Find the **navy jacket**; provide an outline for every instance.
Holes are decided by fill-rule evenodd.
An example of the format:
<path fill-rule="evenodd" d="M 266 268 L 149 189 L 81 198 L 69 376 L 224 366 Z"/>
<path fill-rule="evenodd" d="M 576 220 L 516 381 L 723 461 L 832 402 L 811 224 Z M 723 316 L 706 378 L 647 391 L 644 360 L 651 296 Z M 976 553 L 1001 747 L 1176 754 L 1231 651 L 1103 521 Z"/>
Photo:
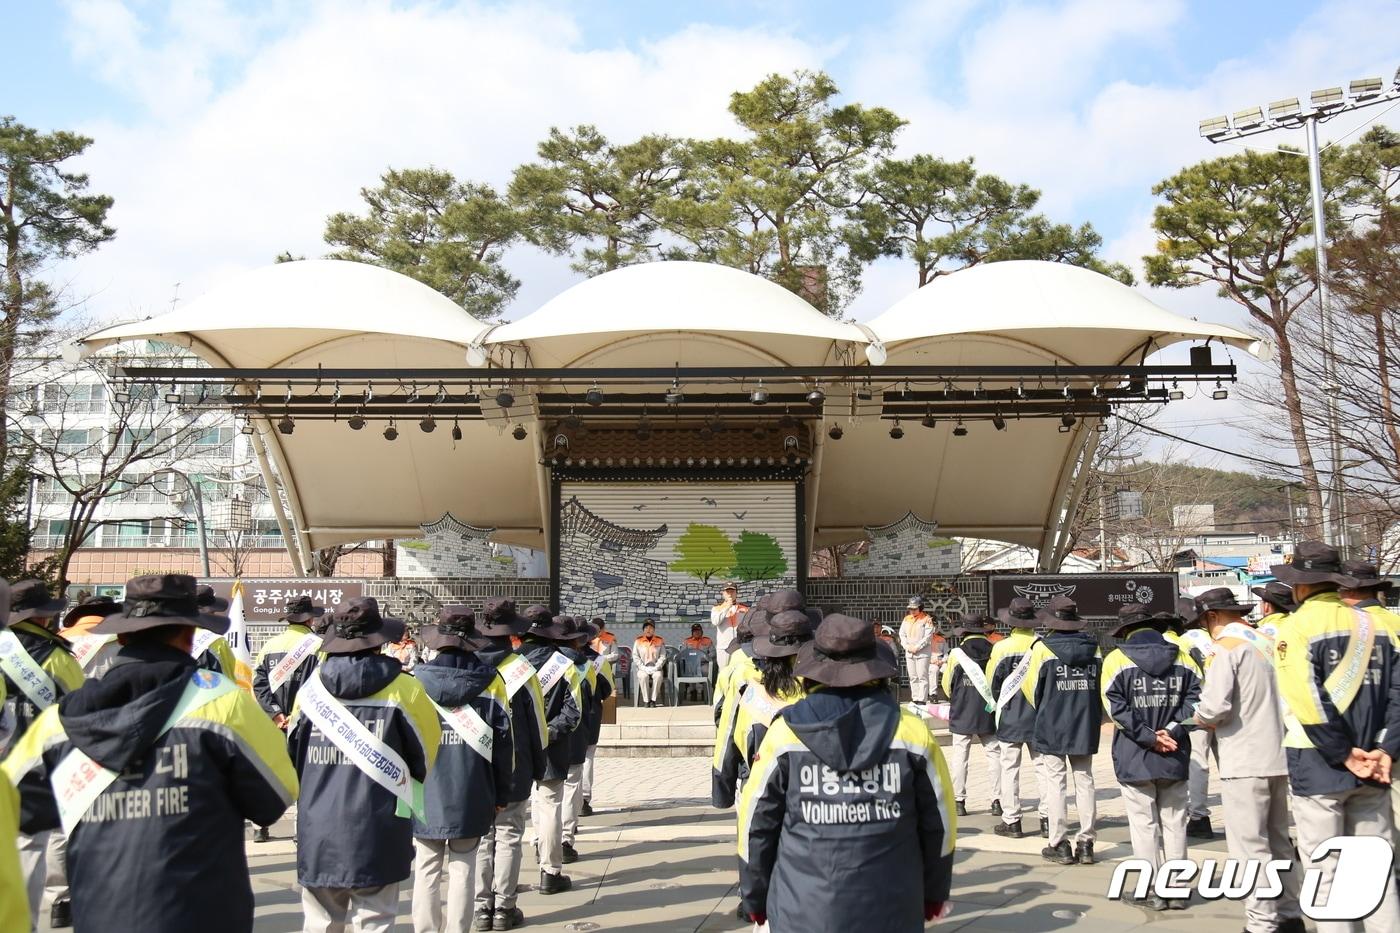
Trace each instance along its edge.
<path fill-rule="evenodd" d="M 341 888 L 373 887 L 401 882 L 410 876 L 413 851 L 411 820 L 396 814 L 398 798 L 359 769 L 303 714 L 298 699 L 288 739 L 301 784 L 297 821 L 297 876 L 302 886 Z M 384 654 L 370 653 L 329 657 L 321 664 L 319 676 L 330 694 L 402 758 L 413 780 L 425 780 L 441 741 L 439 719 L 418 681 L 403 673 L 399 661 Z"/>
<path fill-rule="evenodd" d="M 423 820 L 414 819 L 413 835 L 425 839 L 477 838 L 485 834 L 494 823 L 496 807 L 508 805 L 514 761 L 512 730 L 504 684 L 494 668 L 470 653 L 445 648 L 432 660 L 418 663 L 413 673 L 430 699 L 446 710 L 469 705 L 492 731 L 491 759 L 468 746 L 463 738 L 439 715 L 442 732 L 437 759 L 424 785 L 425 815 Z"/>
<path fill-rule="evenodd" d="M 507 801 L 513 803 L 529 799 L 535 782 L 543 779 L 547 764 L 546 754 L 547 734 L 543 701 L 540 697 L 538 679 L 533 679 L 517 688 L 510 696 L 510 709 L 514 755 L 514 764 Z M 518 655 L 508 647 L 480 649 L 476 654 L 478 658 L 499 670 Z"/>
<path fill-rule="evenodd" d="M 1103 715 L 1100 695 L 1101 661 L 1097 656 L 1097 639 L 1087 632 L 1051 632 L 1032 649 L 1031 668 L 1022 686 L 1035 709 L 1036 714 L 1031 746 L 1033 752 L 1061 756 L 1080 756 L 1098 753 Z"/>
<path fill-rule="evenodd" d="M 1188 653 L 1149 628 L 1132 633 L 1128 639 L 1105 659 L 1102 681 L 1103 706 L 1116 726 L 1111 750 L 1115 773 L 1119 781 L 1129 783 L 1157 780 L 1185 781 L 1189 774 L 1191 735 L 1184 724 L 1190 720 L 1200 697 L 1201 673 Z M 1157 730 L 1167 730 L 1179 745 L 1175 752 L 1161 753 L 1154 751 Z"/>
<path fill-rule="evenodd" d="M 567 676 L 560 678 L 544 696 L 545 722 L 548 741 L 546 748 L 546 766 L 541 780 L 552 781 L 566 779 L 570 765 L 571 735 L 581 724 L 582 718 Z M 559 647 L 553 642 L 529 640 L 522 645 L 521 652 L 537 670 L 541 670 Z"/>
<path fill-rule="evenodd" d="M 986 701 L 974 686 L 960 663 L 955 665 L 951 660 L 945 660 L 944 689 L 950 699 L 949 731 L 954 734 L 967 735 L 991 735 L 996 733 L 995 711 L 988 711 Z M 992 642 L 982 635 L 969 635 L 963 637 L 957 647 L 965 654 L 985 673 L 993 648 Z"/>

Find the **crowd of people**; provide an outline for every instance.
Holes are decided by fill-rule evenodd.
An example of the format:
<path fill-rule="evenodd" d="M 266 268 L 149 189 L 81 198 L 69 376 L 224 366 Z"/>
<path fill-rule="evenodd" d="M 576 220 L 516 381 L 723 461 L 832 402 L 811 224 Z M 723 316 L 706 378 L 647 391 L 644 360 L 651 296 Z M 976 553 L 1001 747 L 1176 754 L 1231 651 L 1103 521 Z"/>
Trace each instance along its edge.
<path fill-rule="evenodd" d="M 533 824 L 541 896 L 568 891 L 580 818 L 591 815 L 592 762 L 620 648 L 605 625 L 494 597 L 481 608 L 448 605 L 413 639 L 370 598 L 355 598 L 332 614 L 303 596 L 284 605 L 285 629 L 260 647 L 248 691 L 239 687 L 224 602 L 187 575 L 164 573 L 129 580 L 123 602 L 91 598 L 70 609 L 38 580 L 0 586 L 0 833 L 16 842 L 0 848 L 0 931 L 35 929 L 42 904 L 53 926 L 90 931 L 250 931 L 255 911 L 244 843 L 249 822 L 259 838 L 296 803 L 296 865 L 305 931 L 391 930 L 407 882 L 415 931 L 510 930 L 527 922 L 517 900 L 527 817 Z M 1063 866 L 1095 863 L 1095 756 L 1106 719 L 1113 724 L 1110 755 L 1129 823 L 1132 853 L 1153 870 L 1187 854 L 1187 838 L 1213 832 L 1192 807 L 1204 804 L 1205 768 L 1217 768 L 1228 850 L 1234 859 L 1292 859 L 1336 835 L 1393 836 L 1391 765 L 1400 748 L 1400 622 L 1377 598 L 1389 584 L 1368 564 L 1344 561 L 1326 544 L 1305 541 L 1258 594 L 1268 610 L 1256 625 L 1230 589 L 1211 590 L 1167 613 L 1123 605 L 1106 653 L 1071 599 L 1015 600 L 997 614 L 963 617 L 935 667 L 930 646 L 941 635 L 916 599 L 898 635 L 918 679 L 910 705 L 899 704 L 897 651 L 870 621 L 809 607 L 798 590 L 773 591 L 747 606 L 731 591 L 714 610 L 715 638 L 692 631 L 697 651 L 712 646 L 723 663 L 715 687 L 714 806 L 735 809 L 741 919 L 778 931 L 917 930 L 951 911 L 958 817 L 968 814 L 967 777 L 973 744 L 987 759 L 998 836 L 1028 837 L 1020 792 L 1024 748 L 1039 785 L 1041 858 Z M 1243 906 L 1246 933 L 1304 930 L 1295 871 L 1279 897 L 1248 896 Z M 952 740 L 946 760 L 926 715 L 935 671 Z M 1366 931 L 1400 931 L 1394 879 Z M 1147 911 L 1187 908 L 1142 884 L 1133 900 Z M 650 626 L 632 648 L 638 685 L 650 676 Z M 1326 857 L 1314 899 L 1326 902 L 1337 861 Z M 832 883 L 841 864 L 880 884 Z"/>

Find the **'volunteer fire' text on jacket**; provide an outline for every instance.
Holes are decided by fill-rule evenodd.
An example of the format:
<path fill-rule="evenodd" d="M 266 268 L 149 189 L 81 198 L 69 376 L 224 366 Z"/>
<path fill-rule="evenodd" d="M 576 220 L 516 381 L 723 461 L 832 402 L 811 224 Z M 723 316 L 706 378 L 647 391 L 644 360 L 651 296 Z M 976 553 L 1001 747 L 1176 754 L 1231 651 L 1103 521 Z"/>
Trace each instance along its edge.
<path fill-rule="evenodd" d="M 1182 781 L 1188 779 L 1192 736 L 1184 724 L 1190 721 L 1200 697 L 1201 674 L 1188 652 L 1149 628 L 1133 632 L 1121 647 L 1111 652 L 1103 662 L 1102 687 L 1103 706 L 1116 726 L 1112 743 L 1112 758 L 1117 779 L 1128 784 L 1157 780 Z M 1157 730 L 1166 730 L 1178 744 L 1176 752 L 1162 753 L 1154 751 Z"/>
<path fill-rule="evenodd" d="M 185 652 L 164 645 L 133 645 L 122 648 L 108 674 L 83 686 L 43 713 L 6 761 L 3 768 L 21 789 L 23 831 L 33 833 L 60 825 L 50 780 L 55 768 L 75 748 L 120 775 L 89 808 L 68 839 L 67 864 L 76 933 L 246 933 L 253 928 L 254 903 L 245 854 L 245 819 L 264 826 L 277 821 L 297 795 L 297 783 L 282 735 L 248 694 L 238 688 L 192 708 L 165 733 L 160 732 L 188 686 L 212 692 L 224 678 L 200 669 Z"/>
<path fill-rule="evenodd" d="M 1097 655 L 1097 640 L 1087 632 L 1051 632 L 1033 646 L 1031 666 L 1021 687 L 1036 712 L 1031 747 L 1035 753 L 1061 756 L 1093 755 L 1098 752 L 1103 715 L 1100 696 L 1101 662 Z"/>
<path fill-rule="evenodd" d="M 412 859 L 411 820 L 396 814 L 398 798 L 361 771 L 301 712 L 298 700 L 288 738 L 301 786 L 297 817 L 297 881 L 307 887 L 352 888 L 373 887 L 401 882 L 410 876 Z M 318 675 L 330 694 L 403 760 L 413 780 L 424 781 L 435 759 L 440 741 L 439 718 L 418 681 L 403 673 L 399 660 L 376 652 L 329 657 L 318 666 Z"/>
<path fill-rule="evenodd" d="M 497 807 L 509 804 L 510 782 L 514 765 L 514 750 L 506 687 L 494 668 L 471 654 L 447 648 L 430 661 L 420 661 L 412 672 L 430 699 L 448 711 L 468 704 L 489 728 L 492 736 L 489 760 L 473 748 L 439 715 L 441 734 L 438 756 L 424 784 L 424 820 L 414 819 L 413 836 L 428 839 L 458 839 L 482 837 L 493 825 Z"/>
<path fill-rule="evenodd" d="M 738 826 L 742 904 L 749 913 L 767 913 L 772 933 L 848 933 L 855 930 L 913 933 L 924 930 L 924 903 L 949 900 L 956 829 L 951 781 L 941 752 L 920 717 L 901 711 L 886 689 L 868 686 L 848 689 L 822 689 L 790 707 L 774 720 L 756 757 L 739 805 Z"/>

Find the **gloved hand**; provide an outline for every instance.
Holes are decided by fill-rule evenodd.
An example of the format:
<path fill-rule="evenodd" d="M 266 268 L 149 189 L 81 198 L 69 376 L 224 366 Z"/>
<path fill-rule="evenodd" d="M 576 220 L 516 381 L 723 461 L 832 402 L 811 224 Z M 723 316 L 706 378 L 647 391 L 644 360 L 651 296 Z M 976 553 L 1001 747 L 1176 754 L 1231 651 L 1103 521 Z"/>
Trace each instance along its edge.
<path fill-rule="evenodd" d="M 767 918 L 766 913 L 758 912 L 749 912 L 749 919 L 757 925 L 762 925 L 767 923 Z"/>
<path fill-rule="evenodd" d="M 924 907 L 924 916 L 926 922 L 930 922 L 947 917 L 951 912 L 951 902 L 925 902 Z"/>

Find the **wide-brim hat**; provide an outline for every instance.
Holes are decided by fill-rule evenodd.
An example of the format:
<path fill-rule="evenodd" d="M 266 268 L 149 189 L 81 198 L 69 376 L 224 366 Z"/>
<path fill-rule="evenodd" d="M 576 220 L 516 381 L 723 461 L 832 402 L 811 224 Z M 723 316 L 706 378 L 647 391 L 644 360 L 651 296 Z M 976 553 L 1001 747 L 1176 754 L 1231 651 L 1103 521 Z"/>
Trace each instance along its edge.
<path fill-rule="evenodd" d="M 194 577 L 183 574 L 165 574 L 136 577 L 128 581 L 121 610 L 106 617 L 91 630 L 97 634 L 126 634 L 168 625 L 189 625 L 222 634 L 228 630 L 231 621 L 227 617 L 203 612 L 197 602 L 196 582 Z"/>
<path fill-rule="evenodd" d="M 316 605 L 310 596 L 302 595 L 286 602 L 281 616 L 283 620 L 292 623 L 307 623 L 324 615 L 327 609 Z"/>
<path fill-rule="evenodd" d="M 197 586 L 196 595 L 196 601 L 202 611 L 218 614 L 226 614 L 230 604 L 229 600 L 217 596 L 212 586 L 206 584 Z"/>
<path fill-rule="evenodd" d="M 1056 596 L 1051 599 L 1045 607 L 1037 612 L 1037 622 L 1050 630 L 1071 632 L 1082 630 L 1087 624 L 1087 620 L 1080 617 L 1076 602 L 1068 597 Z"/>
<path fill-rule="evenodd" d="M 896 676 L 899 668 L 891 650 L 881 651 L 872 625 L 866 621 L 834 612 L 824 618 L 812 641 L 802 645 L 792 672 L 797 676 L 831 687 L 847 687 Z"/>
<path fill-rule="evenodd" d="M 440 608 L 437 623 L 421 626 L 418 641 L 428 648 L 441 651 L 445 648 L 456 648 L 464 651 L 473 652 L 487 646 L 489 642 L 476 630 L 474 613 L 466 605 L 451 605 Z"/>
<path fill-rule="evenodd" d="M 1037 616 L 1036 606 L 1032 600 L 1022 597 L 1016 597 L 1011 600 L 1008 606 L 997 610 L 997 617 L 1000 622 L 1012 627 L 1029 628 L 1035 624 Z M 1023 626 L 1017 623 L 1025 623 Z"/>
<path fill-rule="evenodd" d="M 602 630 L 591 621 L 575 617 L 574 621 L 575 631 L 575 639 L 582 639 L 588 641 L 592 641 L 599 633 Z"/>
<path fill-rule="evenodd" d="M 1252 588 L 1250 592 L 1261 600 L 1281 609 L 1289 614 L 1297 610 L 1297 604 L 1293 597 L 1291 587 L 1278 581 L 1272 581 L 1261 587 Z"/>
<path fill-rule="evenodd" d="M 771 618 L 773 613 L 765 608 L 756 608 L 749 611 L 741 622 L 746 625 L 749 632 L 754 640 L 767 634 Z"/>
<path fill-rule="evenodd" d="M 1218 587 L 1204 592 L 1195 598 L 1198 609 L 1201 614 L 1212 611 L 1218 611 L 1246 616 L 1253 609 L 1254 603 L 1239 603 L 1233 591 L 1226 587 Z"/>
<path fill-rule="evenodd" d="M 769 622 L 768 631 L 753 640 L 753 650 L 756 655 L 767 658 L 789 657 L 798 654 L 803 645 L 812 640 L 814 627 L 811 615 L 807 611 L 797 610 L 785 610 L 772 616 Z"/>
<path fill-rule="evenodd" d="M 1176 621 L 1176 616 L 1167 613 L 1153 614 L 1145 604 L 1129 603 L 1121 606 L 1118 611 L 1118 619 L 1116 627 L 1109 633 L 1111 638 L 1122 638 L 1129 629 L 1146 627 L 1162 633 Z"/>
<path fill-rule="evenodd" d="M 507 597 L 500 596 L 487 599 L 480 617 L 476 621 L 477 634 L 496 638 L 523 635 L 531 624 L 517 612 L 515 602 Z"/>
<path fill-rule="evenodd" d="M 26 579 L 12 584 L 11 589 L 9 622 L 13 623 L 32 618 L 52 618 L 62 613 L 67 604 L 65 599 L 51 595 L 46 583 L 40 580 Z"/>
<path fill-rule="evenodd" d="M 400 620 L 381 616 L 377 601 L 374 597 L 357 597 L 350 600 L 345 608 L 333 614 L 331 625 L 322 641 L 321 651 L 329 655 L 339 655 L 352 654 L 378 648 L 401 639 L 406 629 L 405 623 Z"/>
<path fill-rule="evenodd" d="M 525 634 L 531 636 L 550 641 L 565 642 L 574 640 L 578 634 L 577 627 L 572 617 L 565 615 L 549 617 L 535 617 Z"/>
<path fill-rule="evenodd" d="M 975 613 L 961 619 L 954 630 L 955 634 L 960 635 L 986 634 L 994 629 L 994 620 L 988 615 L 984 613 Z"/>
<path fill-rule="evenodd" d="M 106 617 L 122 611 L 122 605 L 109 596 L 95 596 L 84 600 L 75 606 L 71 607 L 64 616 L 61 623 L 61 628 L 68 628 L 77 623 L 80 619 L 95 616 Z"/>
<path fill-rule="evenodd" d="M 1352 577 L 1356 582 L 1348 589 L 1368 590 L 1391 589 L 1394 585 L 1393 581 L 1381 577 L 1378 567 L 1374 564 L 1366 561 L 1354 560 L 1342 562 L 1342 572 Z"/>
<path fill-rule="evenodd" d="M 770 614 L 775 615 L 783 611 L 796 610 L 802 610 L 805 605 L 805 600 L 802 594 L 796 589 L 780 589 L 768 595 L 765 607 Z"/>
<path fill-rule="evenodd" d="M 1270 566 L 1271 573 L 1280 581 L 1288 585 L 1334 582 L 1345 588 L 1352 588 L 1356 582 L 1355 578 L 1343 571 L 1340 553 L 1334 548 L 1322 541 L 1303 541 L 1296 546 L 1292 562 Z"/>

